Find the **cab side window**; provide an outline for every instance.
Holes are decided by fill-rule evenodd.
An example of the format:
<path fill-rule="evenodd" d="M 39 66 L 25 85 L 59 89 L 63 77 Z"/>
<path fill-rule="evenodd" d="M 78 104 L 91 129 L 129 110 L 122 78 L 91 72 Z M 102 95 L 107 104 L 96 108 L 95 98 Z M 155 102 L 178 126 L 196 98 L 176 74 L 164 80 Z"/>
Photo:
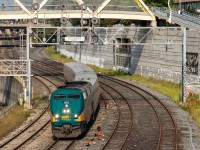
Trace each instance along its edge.
<path fill-rule="evenodd" d="M 86 90 L 84 93 L 83 91 L 83 95 L 85 101 L 87 97 L 87 95 Z"/>

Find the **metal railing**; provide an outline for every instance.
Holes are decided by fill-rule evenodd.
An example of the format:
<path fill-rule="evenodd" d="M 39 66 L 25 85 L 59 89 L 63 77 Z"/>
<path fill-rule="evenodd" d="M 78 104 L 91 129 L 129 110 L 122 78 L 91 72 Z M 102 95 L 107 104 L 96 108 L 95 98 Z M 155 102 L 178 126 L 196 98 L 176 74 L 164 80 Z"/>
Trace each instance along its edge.
<path fill-rule="evenodd" d="M 142 12 L 142 9 L 138 6 L 131 6 L 115 5 L 108 5 L 102 10 L 107 10 L 111 11 L 114 10 L 125 11 L 138 12 Z M 6 13 L 10 11 L 12 12 L 15 11 L 22 11 L 22 8 L 20 6 L 16 5 L 9 5 L 1 6 L 0 4 L 0 12 L 4 12 Z M 61 10 L 61 5 L 49 5 L 48 4 L 44 5 L 41 9 L 42 10 L 47 10 L 45 11 L 49 10 L 56 11 L 54 10 L 61 11 L 65 11 L 65 10 Z M 66 6 L 66 10 L 77 10 L 81 10 L 81 6 L 77 4 L 69 4 Z M 25 8 L 30 11 L 34 12 L 36 10 L 34 10 L 32 5 L 24 5 Z M 87 5 L 90 9 L 92 6 L 92 4 L 87 4 Z M 101 5 L 96 5 L 99 6 Z"/>
<path fill-rule="evenodd" d="M 178 10 L 172 10 L 172 23 L 175 23 L 181 26 L 182 26 L 193 29 L 200 30 L 200 17 L 198 15 L 183 11 L 179 15 Z M 160 18 L 165 19 L 167 20 L 169 17 L 170 13 L 168 8 L 164 7 L 149 7 L 154 14 L 156 16 Z"/>

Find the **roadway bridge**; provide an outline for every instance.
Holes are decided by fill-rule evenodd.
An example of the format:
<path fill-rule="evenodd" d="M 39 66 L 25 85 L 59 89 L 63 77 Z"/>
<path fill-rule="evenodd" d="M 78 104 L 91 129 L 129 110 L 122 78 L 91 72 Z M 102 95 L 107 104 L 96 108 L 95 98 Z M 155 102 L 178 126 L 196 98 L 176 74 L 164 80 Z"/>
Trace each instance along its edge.
<path fill-rule="evenodd" d="M 17 19 L 26 19 L 30 20 L 38 19 L 47 19 L 64 18 L 68 19 L 73 18 L 80 18 L 87 19 L 91 18 L 106 19 L 123 19 L 138 20 L 155 21 L 157 16 L 160 19 L 164 19 L 173 23 L 173 24 L 177 24 L 185 27 L 200 30 L 200 18 L 196 15 L 190 14 L 182 11 L 182 14 L 178 14 L 178 10 L 173 10 L 169 11 L 169 8 L 153 7 L 149 7 L 141 0 L 135 0 L 133 1 L 125 0 L 122 2 L 117 2 L 110 0 L 105 0 L 102 4 L 102 1 L 95 1 L 95 3 L 91 4 L 91 1 L 85 0 L 79 0 L 71 1 L 64 3 L 58 0 L 57 1 L 47 0 L 42 0 L 41 3 L 35 4 L 25 3 L 24 0 L 15 0 L 15 3 L 12 5 L 0 6 L 0 20 Z M 157 25 L 153 21 L 153 26 Z M 169 20 L 170 13 L 171 13 L 171 19 Z M 37 20 L 34 21 L 37 23 Z"/>
<path fill-rule="evenodd" d="M 70 2 L 63 3 L 59 2 L 56 3 L 50 0 L 44 0 L 37 4 L 35 2 L 32 6 L 32 4 L 23 3 L 23 0 L 15 0 L 15 1 L 14 5 L 1 6 L 0 11 L 0 19 L 2 20 L 13 19 L 31 19 L 35 18 L 42 19 L 48 19 L 65 17 L 68 18 L 91 18 L 95 17 L 101 19 L 99 18 L 112 19 L 121 19 L 142 20 L 146 20 L 151 21 L 155 20 L 155 17 L 149 9 L 144 3 L 142 0 L 138 0 L 132 1 L 125 0 L 122 2 L 112 3 L 112 0 L 106 0 L 102 3 L 96 4 L 90 4 L 86 5 L 86 1 L 78 0 L 73 1 L 73 4 L 70 0 Z"/>

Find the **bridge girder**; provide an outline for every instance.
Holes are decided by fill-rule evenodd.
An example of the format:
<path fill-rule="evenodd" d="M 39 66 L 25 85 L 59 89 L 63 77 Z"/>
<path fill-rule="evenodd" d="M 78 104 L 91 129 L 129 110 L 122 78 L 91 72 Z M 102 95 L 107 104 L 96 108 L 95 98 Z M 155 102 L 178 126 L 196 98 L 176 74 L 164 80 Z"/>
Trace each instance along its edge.
<path fill-rule="evenodd" d="M 77 10 L 70 11 L 66 11 L 66 13 L 62 13 L 57 11 L 52 11 L 52 10 L 50 11 L 46 11 L 44 12 L 40 11 L 37 15 L 34 16 L 30 16 L 29 14 L 20 13 L 22 14 L 17 13 L 19 14 L 10 13 L 12 14 L 5 13 L 7 14 L 0 14 L 0 19 L 4 20 L 11 19 L 32 19 L 35 17 L 39 18 L 40 19 L 52 19 L 64 17 L 69 18 L 80 18 L 82 17 L 88 19 L 86 18 L 91 18 L 95 17 L 103 19 L 103 18 L 108 19 L 122 19 L 139 20 L 146 20 L 151 21 L 154 19 L 145 12 L 137 12 L 115 11 L 109 12 L 111 11 L 100 11 L 102 12 L 96 15 L 92 15 L 88 12 L 86 12 L 83 14 L 81 14 L 81 11 Z"/>
<path fill-rule="evenodd" d="M 93 11 L 88 6 L 85 11 L 81 10 L 63 10 L 65 11 L 57 10 L 46 10 L 42 9 L 44 5 L 49 1 L 47 0 L 42 0 L 42 1 L 39 5 L 39 9 L 32 12 L 27 9 L 20 1 L 21 0 L 15 0 L 15 1 L 19 6 L 22 10 L 20 11 L 4 11 L 2 10 L 0 14 L 0 18 L 1 20 L 14 19 L 34 19 L 32 18 L 37 17 L 40 19 L 49 19 L 65 17 L 70 18 L 90 18 L 95 17 L 101 19 L 101 18 L 108 19 L 121 19 L 140 20 L 144 20 L 151 21 L 155 20 L 155 17 L 144 3 L 142 0 L 135 0 L 137 4 L 141 7 L 144 12 L 123 11 L 116 10 L 112 11 L 104 10 L 104 8 L 108 5 L 111 0 L 106 0 L 99 6 L 97 10 Z M 81 0 L 76 0 L 79 6 L 85 3 Z"/>

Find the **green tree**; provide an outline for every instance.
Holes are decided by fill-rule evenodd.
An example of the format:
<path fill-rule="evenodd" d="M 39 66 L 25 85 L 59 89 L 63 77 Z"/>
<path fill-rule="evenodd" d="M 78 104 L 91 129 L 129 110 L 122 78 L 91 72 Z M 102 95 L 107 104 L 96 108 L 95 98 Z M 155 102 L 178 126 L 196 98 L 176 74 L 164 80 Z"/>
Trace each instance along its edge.
<path fill-rule="evenodd" d="M 168 0 L 144 0 L 145 4 L 151 6 L 156 6 L 163 7 L 167 7 L 168 5 Z M 172 1 L 173 0 L 171 0 L 171 1 Z"/>

